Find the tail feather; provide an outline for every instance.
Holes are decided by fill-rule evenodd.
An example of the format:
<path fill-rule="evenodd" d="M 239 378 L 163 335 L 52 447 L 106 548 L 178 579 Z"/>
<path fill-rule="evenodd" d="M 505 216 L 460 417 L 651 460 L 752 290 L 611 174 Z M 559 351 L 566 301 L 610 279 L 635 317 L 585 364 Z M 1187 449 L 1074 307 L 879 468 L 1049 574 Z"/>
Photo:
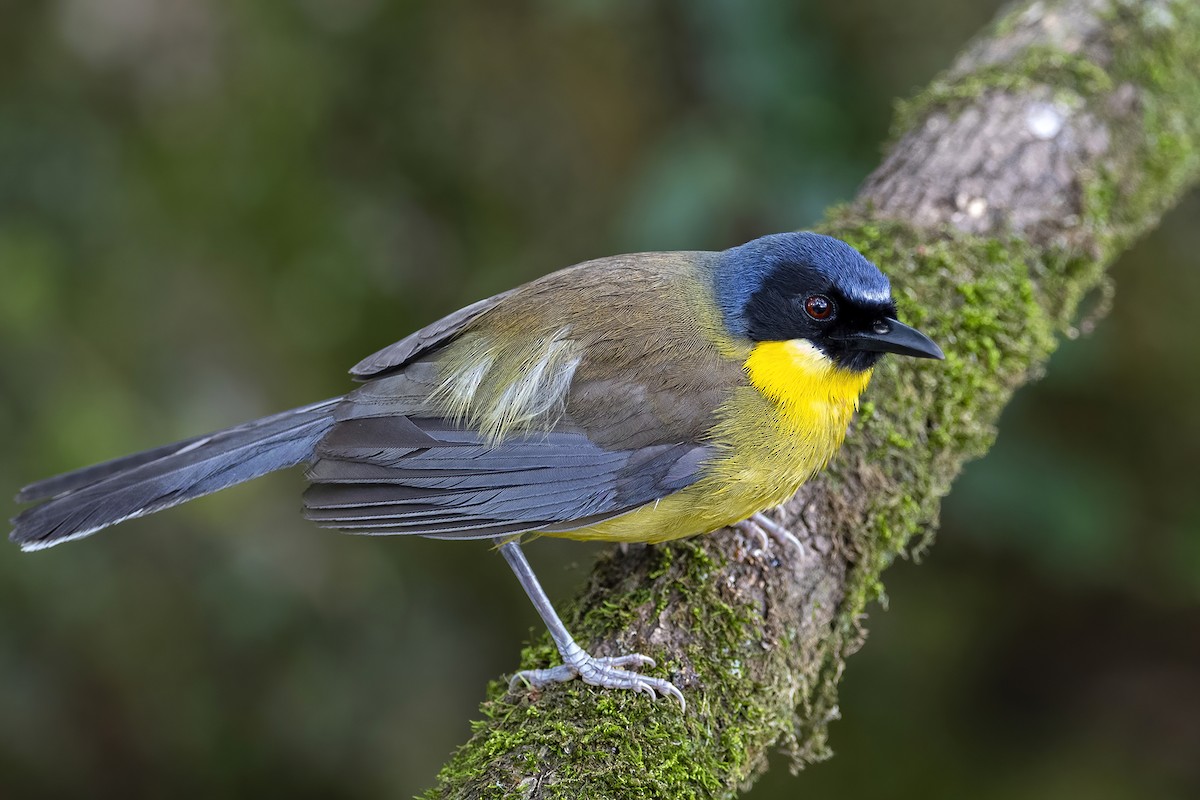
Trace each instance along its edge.
<path fill-rule="evenodd" d="M 14 517 L 10 539 L 26 550 L 41 549 L 85 536 L 122 521 L 149 514 L 280 469 L 308 462 L 317 444 L 334 422 L 335 399 L 278 414 L 228 429 L 85 468 L 26 486 L 18 495 L 19 502 L 44 501 Z"/>
<path fill-rule="evenodd" d="M 186 448 L 204 440 L 208 436 L 200 436 L 177 442 L 76 470 L 36 482 L 20 489 L 16 497 L 17 502 L 26 503 L 43 500 L 70 492 L 98 482 L 110 476 L 129 471 L 142 465 L 179 452 Z"/>

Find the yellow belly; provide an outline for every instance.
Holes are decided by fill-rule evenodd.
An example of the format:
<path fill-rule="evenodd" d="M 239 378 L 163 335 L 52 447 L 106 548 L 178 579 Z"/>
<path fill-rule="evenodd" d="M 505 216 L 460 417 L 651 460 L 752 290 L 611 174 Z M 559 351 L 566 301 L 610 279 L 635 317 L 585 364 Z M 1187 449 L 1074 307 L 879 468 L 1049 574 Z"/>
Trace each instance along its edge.
<path fill-rule="evenodd" d="M 551 535 L 577 539 L 637 542 L 660 542 L 716 530 L 786 501 L 816 472 L 823 468 L 842 442 L 860 395 L 870 380 L 870 371 L 854 372 L 840 368 L 804 340 L 758 343 L 744 364 L 751 385 L 738 388 L 719 411 L 719 421 L 708 434 L 717 455 L 705 466 L 703 476 L 689 487 L 629 513 L 592 526 Z"/>

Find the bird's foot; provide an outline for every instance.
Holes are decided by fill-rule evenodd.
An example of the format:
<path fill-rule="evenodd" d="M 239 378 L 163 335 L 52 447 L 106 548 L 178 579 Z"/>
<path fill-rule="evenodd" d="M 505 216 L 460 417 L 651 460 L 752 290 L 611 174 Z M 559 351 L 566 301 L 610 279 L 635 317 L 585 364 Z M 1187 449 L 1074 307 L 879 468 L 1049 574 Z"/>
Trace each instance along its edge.
<path fill-rule="evenodd" d="M 682 710 L 686 710 L 686 703 L 680 690 L 669 681 L 641 675 L 629 668 L 655 667 L 655 660 L 639 653 L 612 657 L 594 657 L 580 649 L 568 659 L 568 663 L 547 669 L 524 670 L 515 674 L 510 682 L 510 689 L 515 689 L 521 683 L 540 689 L 552 684 L 571 680 L 578 678 L 591 685 L 612 689 L 628 689 L 646 694 L 653 698 L 670 696 L 679 702 Z"/>
<path fill-rule="evenodd" d="M 789 530 L 759 511 L 747 519 L 732 525 L 735 529 L 758 544 L 757 551 L 762 552 L 769 550 L 772 539 L 781 545 L 788 548 L 794 548 L 801 557 L 806 551 L 802 542 L 793 534 Z"/>

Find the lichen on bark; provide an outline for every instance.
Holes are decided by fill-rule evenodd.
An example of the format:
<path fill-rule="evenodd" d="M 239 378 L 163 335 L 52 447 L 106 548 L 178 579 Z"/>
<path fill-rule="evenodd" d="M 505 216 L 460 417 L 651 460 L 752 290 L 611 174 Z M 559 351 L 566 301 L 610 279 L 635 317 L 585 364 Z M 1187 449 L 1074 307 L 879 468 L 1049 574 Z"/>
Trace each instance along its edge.
<path fill-rule="evenodd" d="M 538 693 L 493 682 L 471 739 L 448 763 L 427 798 L 656 798 L 730 797 L 765 768 L 768 748 L 782 747 L 800 764 L 828 756 L 827 725 L 837 714 L 836 688 L 845 660 L 863 641 L 862 619 L 870 603 L 883 597 L 882 572 L 896 558 L 928 545 L 939 503 L 965 461 L 987 452 L 1000 412 L 1016 388 L 1039 374 L 1060 335 L 1069 334 L 1084 297 L 1103 283 L 1106 266 L 1200 176 L 1200 3 L 1190 0 L 1041 0 L 1017 4 L 975 41 L 928 90 L 901 107 L 893 144 L 852 205 L 832 211 L 819 230 L 848 240 L 889 272 L 903 318 L 930 332 L 948 353 L 945 363 L 885 362 L 875 377 L 843 451 L 825 475 L 808 483 L 779 516 L 806 545 L 803 555 L 777 550 L 767 559 L 754 555 L 730 532 L 663 546 L 619 548 L 603 558 L 565 619 L 580 641 L 597 653 L 647 652 L 662 660 L 655 673 L 675 681 L 688 697 L 688 711 L 626 692 L 603 692 L 575 682 Z M 522 653 L 522 669 L 556 663 L 556 653 L 544 637 Z"/>

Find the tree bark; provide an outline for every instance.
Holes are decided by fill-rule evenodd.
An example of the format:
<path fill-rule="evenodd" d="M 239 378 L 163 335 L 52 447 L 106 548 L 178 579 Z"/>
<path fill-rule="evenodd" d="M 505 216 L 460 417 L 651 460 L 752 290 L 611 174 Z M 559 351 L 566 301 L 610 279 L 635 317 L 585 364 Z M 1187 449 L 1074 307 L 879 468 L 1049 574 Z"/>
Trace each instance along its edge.
<path fill-rule="evenodd" d="M 655 673 L 676 682 L 688 699 L 687 711 L 628 692 L 606 692 L 574 682 L 539 693 L 492 683 L 473 736 L 444 768 L 428 798 L 676 798 L 733 796 L 765 769 L 768 748 L 783 747 L 799 765 L 828 756 L 826 725 L 837 716 L 836 688 L 846 658 L 863 643 L 862 619 L 868 604 L 882 596 L 881 572 L 899 555 L 927 546 L 941 498 L 964 463 L 989 449 L 999 414 L 1016 387 L 1038 375 L 1060 336 L 1070 334 L 1083 297 L 1105 284 L 1104 269 L 1200 176 L 1200 4 L 1192 0 L 1036 0 L 1011 7 L 917 98 L 900 105 L 894 143 L 853 204 L 831 211 L 819 230 L 850 241 L 891 276 L 903 318 L 931 334 L 948 353 L 942 364 L 885 358 L 843 450 L 828 471 L 805 486 L 776 516 L 806 545 L 802 554 L 777 547 L 763 557 L 730 531 L 665 546 L 620 548 L 602 559 L 565 620 L 580 642 L 597 655 L 642 651 L 661 660 Z M 554 648 L 544 638 L 523 653 L 521 669 L 557 664 Z"/>

